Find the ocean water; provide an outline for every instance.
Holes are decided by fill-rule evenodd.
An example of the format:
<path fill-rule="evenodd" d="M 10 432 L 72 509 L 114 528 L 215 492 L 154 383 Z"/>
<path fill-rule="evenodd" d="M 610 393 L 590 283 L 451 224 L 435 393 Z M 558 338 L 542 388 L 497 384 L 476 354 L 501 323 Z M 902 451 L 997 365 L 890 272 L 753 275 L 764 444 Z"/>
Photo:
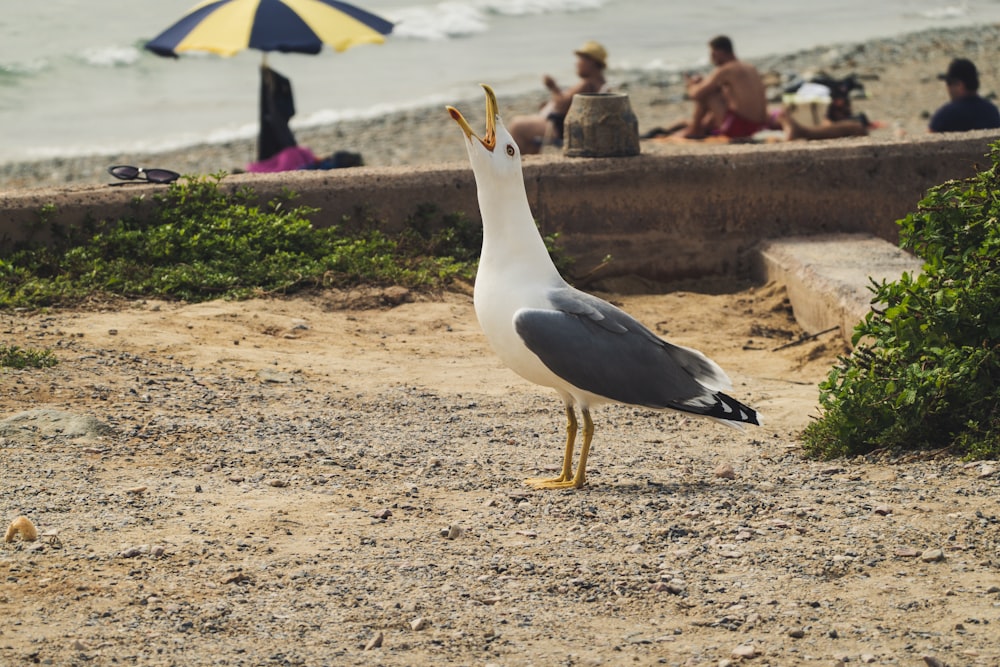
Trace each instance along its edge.
<path fill-rule="evenodd" d="M 608 48 L 612 80 L 615 70 L 676 70 L 707 64 L 707 41 L 716 34 L 729 34 L 740 57 L 765 56 L 824 45 L 894 36 L 935 27 L 950 28 L 1000 22 L 1000 0 L 839 0 L 835 3 L 812 3 L 799 0 L 701 0 L 696 3 L 653 0 L 359 0 L 356 4 L 397 24 L 385 44 L 359 46 L 342 53 L 326 50 L 319 55 L 269 54 L 269 65 L 291 79 L 297 110 L 293 128 L 375 116 L 401 109 L 481 99 L 478 82 L 490 83 L 500 95 L 538 89 L 544 72 L 567 84 L 575 79 L 572 50 L 587 39 L 598 39 Z M 0 39 L 0 163 L 57 156 L 155 150 L 256 135 L 261 53 L 249 51 L 228 59 L 206 54 L 187 54 L 178 59 L 161 58 L 144 50 L 142 45 L 187 12 L 195 0 L 47 0 L 40 2 L 2 0 Z"/>

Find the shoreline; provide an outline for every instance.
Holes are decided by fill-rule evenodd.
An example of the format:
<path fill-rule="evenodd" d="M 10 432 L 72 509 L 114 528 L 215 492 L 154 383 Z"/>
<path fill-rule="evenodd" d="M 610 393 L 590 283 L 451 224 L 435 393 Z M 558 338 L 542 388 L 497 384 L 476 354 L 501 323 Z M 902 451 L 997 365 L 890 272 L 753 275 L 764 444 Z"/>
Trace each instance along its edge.
<path fill-rule="evenodd" d="M 923 31 L 873 41 L 820 46 L 793 53 L 751 59 L 768 81 L 771 104 L 777 106 L 782 85 L 795 75 L 808 76 L 822 71 L 837 78 L 855 73 L 863 80 L 868 98 L 854 100 L 854 108 L 880 124 L 871 137 L 924 135 L 929 115 L 947 99 L 943 83 L 936 78 L 953 57 L 969 57 L 980 67 L 983 96 L 995 98 L 1000 87 L 1000 74 L 991 59 L 1000 44 L 1000 24 L 972 28 L 948 28 Z M 466 160 L 465 151 L 444 108 L 429 107 L 392 113 L 379 117 L 295 130 L 298 142 L 322 157 L 342 149 L 361 153 L 366 166 L 405 166 Z M 106 154 L 0 163 L 0 191 L 67 185 L 104 184 L 114 180 L 105 172 L 108 165 L 123 164 L 170 169 L 185 174 L 233 173 L 255 157 L 255 138 L 214 144 L 204 143 L 164 152 Z M 615 91 L 627 93 L 639 121 L 640 133 L 685 118 L 691 107 L 684 97 L 680 73 L 611 70 L 607 76 Z M 536 93 L 508 96 L 498 91 L 501 108 L 507 120 L 520 113 L 532 113 L 547 97 L 540 84 Z M 482 97 L 472 90 L 468 99 L 454 102 L 476 127 L 482 114 Z M 831 141 L 865 141 L 861 138 Z"/>

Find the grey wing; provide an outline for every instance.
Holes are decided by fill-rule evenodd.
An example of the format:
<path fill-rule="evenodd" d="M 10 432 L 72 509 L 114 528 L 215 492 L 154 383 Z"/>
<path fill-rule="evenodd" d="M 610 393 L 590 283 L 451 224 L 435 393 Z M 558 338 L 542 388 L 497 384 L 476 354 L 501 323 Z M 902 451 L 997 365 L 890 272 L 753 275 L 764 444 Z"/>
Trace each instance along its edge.
<path fill-rule="evenodd" d="M 714 395 L 730 383 L 719 367 L 699 352 L 674 345 L 662 340 L 633 318 L 611 304 L 591 295 L 567 287 L 550 291 L 548 295 L 553 310 L 524 309 L 515 314 L 515 328 L 525 344 L 550 370 L 580 389 L 619 402 L 658 408 L 670 408 L 699 412 L 717 402 Z"/>

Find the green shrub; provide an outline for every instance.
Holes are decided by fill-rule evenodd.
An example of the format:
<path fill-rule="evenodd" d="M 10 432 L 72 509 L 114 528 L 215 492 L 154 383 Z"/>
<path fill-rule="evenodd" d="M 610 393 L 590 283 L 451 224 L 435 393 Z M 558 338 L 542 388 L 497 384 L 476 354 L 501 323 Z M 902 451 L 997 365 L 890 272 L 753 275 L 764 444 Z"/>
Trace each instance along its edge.
<path fill-rule="evenodd" d="M 40 350 L 21 348 L 0 343 L 0 367 L 8 367 L 17 369 L 32 368 L 45 368 L 53 366 L 58 363 L 56 358 L 50 350 Z"/>
<path fill-rule="evenodd" d="M 458 215 L 445 216 L 432 234 L 433 208 L 419 211 L 420 221 L 397 238 L 388 238 L 372 220 L 357 222 L 346 219 L 338 226 L 315 230 L 310 221 L 316 210 L 290 206 L 292 194 L 259 206 L 252 190 L 246 188 L 224 193 L 217 176 L 173 184 L 164 193 L 156 195 L 150 211 L 145 216 L 115 220 L 97 231 L 94 225 L 83 225 L 71 234 L 60 234 L 56 245 L 21 248 L 0 261 L 0 307 L 33 307 L 70 304 L 90 295 L 150 296 L 198 301 L 221 297 L 241 298 L 257 294 L 288 293 L 308 287 L 343 286 L 358 284 L 397 284 L 409 287 L 440 287 L 457 277 L 469 279 L 474 275 L 481 237 L 479 226 Z"/>
<path fill-rule="evenodd" d="M 1000 456 L 1000 224 L 1000 143 L 991 148 L 992 167 L 968 179 L 948 182 L 931 189 L 915 211 L 899 222 L 901 245 L 925 260 L 922 272 L 915 276 L 904 274 L 900 280 L 873 285 L 875 309 L 854 330 L 855 353 L 841 359 L 820 387 L 821 418 L 807 427 L 804 434 L 807 453 L 821 457 L 862 454 L 881 449 L 894 450 L 946 449 L 972 459 Z"/>

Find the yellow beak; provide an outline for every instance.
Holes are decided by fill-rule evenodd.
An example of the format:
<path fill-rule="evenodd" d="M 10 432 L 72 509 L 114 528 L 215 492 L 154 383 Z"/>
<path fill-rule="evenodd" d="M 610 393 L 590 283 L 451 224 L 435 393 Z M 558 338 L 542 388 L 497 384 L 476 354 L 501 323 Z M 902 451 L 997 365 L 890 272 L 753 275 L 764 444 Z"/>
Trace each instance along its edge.
<path fill-rule="evenodd" d="M 485 84 L 481 84 L 486 94 L 486 134 L 481 138 L 477 136 L 461 113 L 454 107 L 448 106 L 447 109 L 452 117 L 460 126 L 468 138 L 476 138 L 487 150 L 492 152 L 496 145 L 496 125 L 498 113 L 498 106 L 495 94 L 491 87 Z"/>

